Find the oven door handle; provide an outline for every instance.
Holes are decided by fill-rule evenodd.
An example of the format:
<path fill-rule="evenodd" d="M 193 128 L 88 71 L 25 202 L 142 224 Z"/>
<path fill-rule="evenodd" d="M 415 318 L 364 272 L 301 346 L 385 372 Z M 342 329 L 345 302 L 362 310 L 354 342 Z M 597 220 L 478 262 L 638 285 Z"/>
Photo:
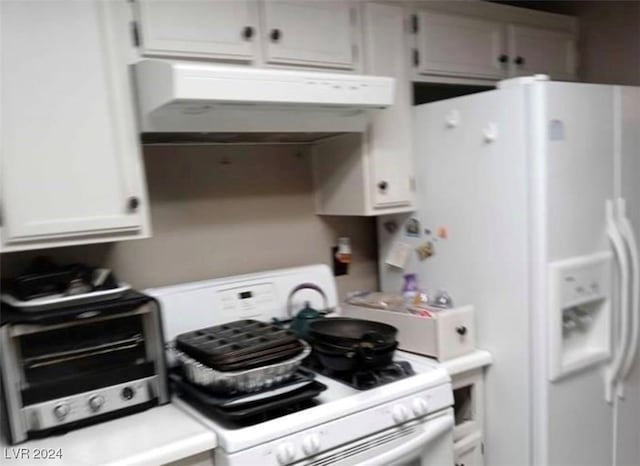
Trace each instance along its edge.
<path fill-rule="evenodd" d="M 447 432 L 452 430 L 454 426 L 454 419 L 453 414 L 449 413 L 441 417 L 424 423 L 423 432 L 405 443 L 400 447 L 383 453 L 367 461 L 360 463 L 359 466 L 387 466 L 398 462 L 405 459 L 413 451 L 426 449 L 428 444 Z"/>

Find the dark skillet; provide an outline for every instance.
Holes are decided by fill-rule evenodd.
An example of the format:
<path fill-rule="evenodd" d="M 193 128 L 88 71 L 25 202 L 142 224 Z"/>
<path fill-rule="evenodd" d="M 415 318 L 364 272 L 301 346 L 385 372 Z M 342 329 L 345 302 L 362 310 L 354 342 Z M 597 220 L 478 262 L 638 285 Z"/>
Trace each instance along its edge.
<path fill-rule="evenodd" d="M 397 346 L 397 342 L 390 346 L 382 350 L 378 350 L 365 347 L 354 347 L 350 349 L 341 349 L 337 350 L 333 347 L 321 343 L 315 342 L 313 348 L 315 356 L 319 359 L 323 366 L 329 369 L 340 372 L 364 370 L 374 368 L 387 366 L 392 362 L 394 353 Z"/>
<path fill-rule="evenodd" d="M 372 348 L 393 345 L 396 341 L 397 329 L 390 325 L 378 322 L 360 319 L 346 318 L 329 318 L 314 321 L 309 324 L 309 333 L 313 340 L 318 342 L 347 347 L 358 345 L 362 346 L 362 342 L 367 342 Z"/>

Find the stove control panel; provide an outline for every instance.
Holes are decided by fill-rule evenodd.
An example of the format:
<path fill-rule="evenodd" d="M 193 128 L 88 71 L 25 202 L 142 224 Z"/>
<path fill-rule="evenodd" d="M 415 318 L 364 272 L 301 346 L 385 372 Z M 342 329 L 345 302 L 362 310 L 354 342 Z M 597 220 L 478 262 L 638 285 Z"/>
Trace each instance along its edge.
<path fill-rule="evenodd" d="M 370 432 L 379 432 L 394 428 L 399 432 L 412 431 L 403 426 L 416 426 L 418 422 L 425 422 L 433 416 L 452 415 L 453 394 L 450 384 L 444 384 L 402 398 L 348 415 L 323 412 L 331 409 L 331 405 L 321 406 L 290 415 L 312 419 L 316 415 L 330 414 L 334 420 L 319 422 L 316 426 L 271 442 L 247 449 L 237 454 L 238 464 L 254 464 L 278 466 L 297 462 L 309 458 L 325 458 L 321 455 L 332 455 L 328 452 L 349 442 L 358 440 L 365 429 Z"/>
<path fill-rule="evenodd" d="M 267 283 L 262 284 L 253 284 L 225 289 L 218 292 L 218 297 L 222 313 L 230 316 L 230 320 L 234 320 L 255 317 L 277 306 L 276 292 L 273 284 Z"/>

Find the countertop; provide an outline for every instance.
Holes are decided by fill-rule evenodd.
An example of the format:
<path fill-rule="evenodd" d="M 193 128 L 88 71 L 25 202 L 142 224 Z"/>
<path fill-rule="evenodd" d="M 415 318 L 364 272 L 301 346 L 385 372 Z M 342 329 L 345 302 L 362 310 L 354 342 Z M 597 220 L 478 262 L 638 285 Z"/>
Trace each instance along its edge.
<path fill-rule="evenodd" d="M 171 404 L 169 404 L 107 422 L 69 432 L 64 435 L 26 442 L 15 446 L 7 445 L 5 439 L 0 440 L 1 449 L 0 464 L 10 466 L 54 465 L 59 466 L 155 466 L 189 457 L 216 448 L 217 442 L 215 434 L 184 412 Z M 63 459 L 43 460 L 33 459 L 35 449 L 60 449 Z M 15 459 L 20 455 L 30 454 L 32 458 Z"/>
<path fill-rule="evenodd" d="M 451 376 L 472 370 L 488 366 L 493 362 L 492 354 L 485 350 L 477 349 L 472 352 L 449 360 L 439 362 L 439 364 L 447 370 Z"/>
<path fill-rule="evenodd" d="M 70 432 L 64 435 L 30 441 L 14 446 L 8 445 L 4 439 L 0 438 L 1 453 L 0 460 L 1 465 L 31 466 L 36 464 L 46 466 L 155 466 L 179 460 L 214 449 L 218 445 L 215 434 L 176 406 L 169 404 L 136 414 Z M 489 365 L 493 361 L 490 352 L 477 350 L 469 354 L 439 363 L 452 376 Z M 51 449 L 62 452 L 62 459 L 36 460 L 32 457 L 37 449 Z"/>

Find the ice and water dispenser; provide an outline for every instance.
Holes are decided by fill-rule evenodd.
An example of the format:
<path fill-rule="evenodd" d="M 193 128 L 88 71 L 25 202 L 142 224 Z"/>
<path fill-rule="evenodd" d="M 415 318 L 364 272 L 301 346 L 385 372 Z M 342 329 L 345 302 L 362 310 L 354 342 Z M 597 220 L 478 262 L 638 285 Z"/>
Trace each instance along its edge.
<path fill-rule="evenodd" d="M 612 255 L 609 251 L 596 254 L 558 261 L 549 264 L 549 276 L 550 380 L 554 381 L 566 375 L 592 365 L 598 364 L 610 357 L 611 331 L 611 273 Z"/>

